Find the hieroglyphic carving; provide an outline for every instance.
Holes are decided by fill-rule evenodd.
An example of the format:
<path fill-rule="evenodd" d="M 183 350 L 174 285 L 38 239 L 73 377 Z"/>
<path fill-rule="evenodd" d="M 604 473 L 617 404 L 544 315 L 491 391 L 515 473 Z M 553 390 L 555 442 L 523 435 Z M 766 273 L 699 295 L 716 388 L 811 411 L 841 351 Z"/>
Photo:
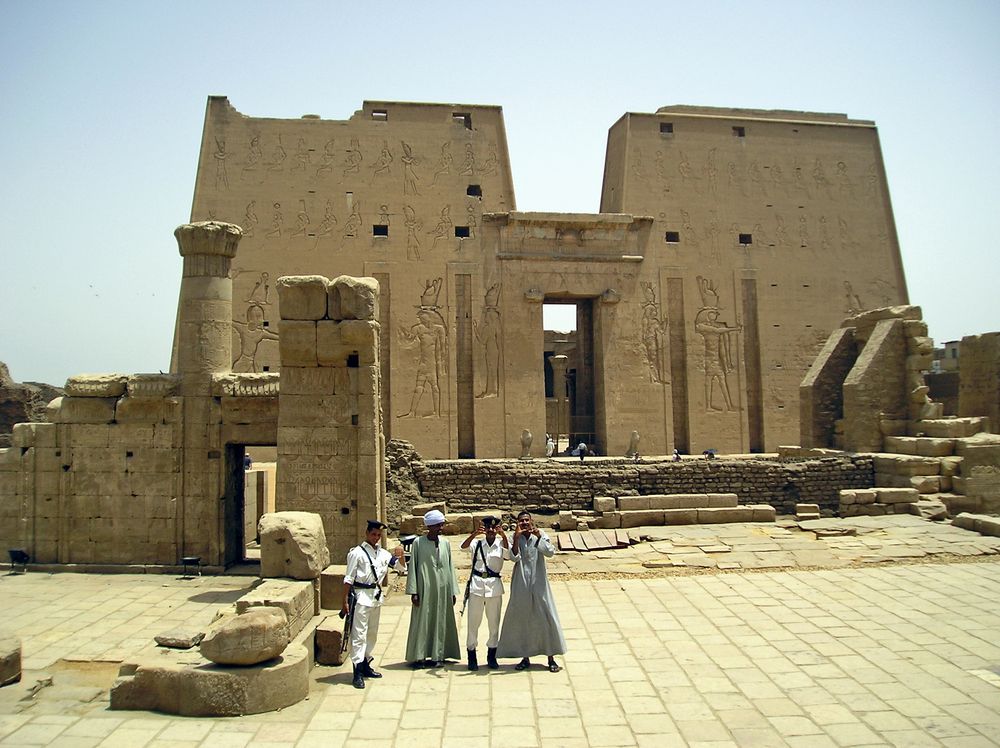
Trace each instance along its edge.
<path fill-rule="evenodd" d="M 229 184 L 225 161 L 227 157 L 225 138 L 217 136 L 215 138 L 216 148 L 214 156 L 216 166 L 215 181 L 215 185 L 216 191 L 229 190 Z"/>
<path fill-rule="evenodd" d="M 478 394 L 476 398 L 493 397 L 498 395 L 502 350 L 501 315 L 498 304 L 501 292 L 501 284 L 497 281 L 485 291 L 481 322 L 473 322 L 474 332 L 477 343 L 481 346 L 484 364 L 483 369 L 485 380 L 483 391 Z"/>
<path fill-rule="evenodd" d="M 801 166 L 800 166 L 796 160 L 793 171 L 793 186 L 798 193 L 804 193 L 806 198 L 810 198 L 811 194 L 804 178 Z"/>
<path fill-rule="evenodd" d="M 359 230 L 362 224 L 362 217 L 360 213 L 360 202 L 356 201 L 352 203 L 351 211 L 345 223 L 343 236 L 346 238 L 357 236 Z"/>
<path fill-rule="evenodd" d="M 634 157 L 631 166 L 632 171 L 636 178 L 641 179 L 645 179 L 644 164 L 644 157 L 641 148 L 636 148 Z"/>
<path fill-rule="evenodd" d="M 680 151 L 680 159 L 677 168 L 682 180 L 683 185 L 692 187 L 696 193 L 700 194 L 699 179 L 695 174 L 687 155 L 682 151 Z"/>
<path fill-rule="evenodd" d="M 831 189 L 832 185 L 826 176 L 824 167 L 820 158 L 816 158 L 812 170 L 812 174 L 817 196 L 821 191 L 825 193 L 827 198 L 833 200 L 833 195 Z"/>
<path fill-rule="evenodd" d="M 810 243 L 809 238 L 808 218 L 804 214 L 799 216 L 799 232 L 800 246 L 803 248 L 808 248 Z"/>
<path fill-rule="evenodd" d="M 447 326 L 439 311 L 438 300 L 443 280 L 439 277 L 426 281 L 420 305 L 417 309 L 417 322 L 409 328 L 401 328 L 398 333 L 400 344 L 407 349 L 417 348 L 418 352 L 414 387 L 409 408 L 406 413 L 399 414 L 398 418 L 425 417 L 441 417 L 441 385 L 447 363 Z M 429 389 L 431 398 L 431 411 L 420 412 L 421 402 Z"/>
<path fill-rule="evenodd" d="M 380 225 L 389 226 L 390 224 L 390 219 L 391 215 L 387 204 L 381 204 L 379 208 L 379 219 L 378 221 Z"/>
<path fill-rule="evenodd" d="M 294 155 L 295 163 L 290 170 L 291 172 L 304 171 L 311 165 L 311 155 L 307 144 L 304 138 L 299 137 L 296 147 L 296 151 Z"/>
<path fill-rule="evenodd" d="M 466 209 L 466 221 L 469 231 L 469 238 L 472 239 L 476 238 L 476 231 L 478 227 L 476 216 L 476 211 L 475 207 L 470 205 Z"/>
<path fill-rule="evenodd" d="M 717 149 L 713 147 L 709 149 L 706 155 L 706 162 L 703 171 L 705 176 L 708 193 L 713 195 L 717 194 L 718 180 L 718 169 L 715 162 L 716 153 Z"/>
<path fill-rule="evenodd" d="M 719 320 L 721 310 L 718 291 L 714 282 L 699 275 L 697 279 L 702 300 L 702 306 L 697 313 L 694 321 L 695 329 L 703 338 L 704 346 L 703 367 L 705 378 L 705 403 L 706 411 L 732 411 L 736 408 L 729 389 L 728 374 L 738 366 L 736 356 L 738 348 L 735 336 L 741 329 L 741 325 L 731 327 L 725 322 Z M 717 384 L 723 399 L 723 406 L 716 405 L 714 397 Z"/>
<path fill-rule="evenodd" d="M 446 205 L 442 209 L 437 223 L 434 229 L 426 233 L 433 237 L 431 249 L 435 249 L 438 241 L 442 239 L 447 239 L 453 235 L 453 229 L 454 225 L 450 217 L 450 205 Z"/>
<path fill-rule="evenodd" d="M 866 309 L 859 297 L 854 291 L 851 283 L 845 280 L 844 283 L 846 302 L 845 310 L 848 315 L 852 316 Z"/>
<path fill-rule="evenodd" d="M 354 173 L 359 173 L 361 165 L 363 161 L 363 155 L 360 149 L 358 138 L 351 138 L 350 147 L 346 150 L 343 173 L 344 176 Z"/>
<path fill-rule="evenodd" d="M 247 205 L 245 209 L 245 214 L 242 226 L 244 239 L 253 237 L 256 229 L 259 223 L 259 219 L 256 214 L 256 200 L 251 200 Z"/>
<path fill-rule="evenodd" d="M 420 242 L 418 236 L 418 232 L 422 227 L 422 221 L 417 217 L 413 207 L 409 205 L 404 205 L 404 225 L 407 231 L 406 243 L 407 259 L 412 260 L 420 260 Z"/>
<path fill-rule="evenodd" d="M 641 331 L 641 337 L 647 362 L 653 382 L 664 384 L 669 382 L 665 375 L 664 353 L 668 322 L 667 317 L 661 313 L 660 302 L 657 300 L 655 290 L 650 282 L 643 282 L 642 287 L 644 299 L 642 306 Z"/>
<path fill-rule="evenodd" d="M 384 140 L 379 156 L 373 166 L 373 178 L 382 175 L 387 175 L 391 173 L 391 165 L 394 159 L 391 150 L 389 149 L 387 141 Z"/>
<path fill-rule="evenodd" d="M 454 159 L 451 150 L 451 145 L 450 141 L 445 141 L 441 147 L 441 153 L 432 180 L 432 185 L 436 184 L 439 177 L 450 176 Z"/>
<path fill-rule="evenodd" d="M 821 249 L 825 252 L 830 250 L 832 245 L 829 234 L 828 221 L 825 215 L 821 215 L 819 219 L 820 229 L 820 235 Z"/>
<path fill-rule="evenodd" d="M 333 207 L 332 200 L 327 199 L 324 210 L 324 216 L 316 230 L 316 245 L 320 239 L 332 236 L 334 228 L 338 223 Z"/>
<path fill-rule="evenodd" d="M 273 203 L 272 221 L 270 230 L 265 233 L 265 238 L 280 238 L 282 234 L 282 229 L 284 220 L 280 202 Z"/>
<path fill-rule="evenodd" d="M 241 171 L 241 180 L 246 180 L 248 173 L 252 176 L 256 173 L 263 158 L 263 152 L 260 143 L 260 139 L 259 135 L 254 135 L 249 141 L 247 154 L 245 160 L 244 165 Z"/>
<path fill-rule="evenodd" d="M 786 226 L 785 225 L 784 218 L 779 214 L 775 214 L 775 243 L 779 246 L 784 247 L 789 245 Z"/>
<path fill-rule="evenodd" d="M 299 200 L 299 210 L 297 213 L 295 230 L 292 232 L 291 237 L 305 237 L 307 233 L 311 221 L 306 208 L 305 200 Z"/>
<path fill-rule="evenodd" d="M 841 247 L 842 251 L 846 252 L 851 251 L 856 251 L 860 249 L 860 244 L 855 240 L 847 222 L 842 216 L 838 216 L 838 228 Z"/>
<path fill-rule="evenodd" d="M 277 144 L 271 153 L 270 160 L 265 164 L 267 174 L 279 174 L 284 171 L 285 162 L 287 158 L 287 154 L 282 144 L 280 135 L 279 135 Z"/>
<path fill-rule="evenodd" d="M 259 303 L 253 302 L 247 306 L 245 322 L 233 320 L 232 324 L 240 339 L 240 352 L 232 364 L 232 371 L 237 372 L 259 372 L 260 370 L 257 360 L 257 355 L 260 344 L 265 340 L 278 340 L 278 335 L 264 327 L 265 314 L 263 306 Z"/>
<path fill-rule="evenodd" d="M 321 157 L 320 164 L 316 170 L 316 177 L 328 174 L 332 174 L 334 161 L 336 160 L 335 140 L 331 137 L 324 145 L 324 151 Z"/>
<path fill-rule="evenodd" d="M 496 144 L 491 142 L 488 147 L 488 154 L 486 160 L 479 169 L 480 174 L 485 175 L 495 175 L 497 171 L 498 165 L 497 147 Z"/>
<path fill-rule="evenodd" d="M 779 163 L 775 163 L 770 166 L 770 177 L 772 185 L 776 192 L 780 191 L 784 196 L 788 196 L 788 186 L 784 176 L 784 173 Z"/>
<path fill-rule="evenodd" d="M 721 264 L 722 260 L 719 241 L 721 230 L 716 212 L 710 210 L 711 218 L 705 232 L 705 238 L 707 239 L 711 249 L 710 260 L 715 264 Z"/>
<path fill-rule="evenodd" d="M 836 168 L 837 171 L 835 176 L 838 188 L 838 196 L 842 199 L 854 199 L 854 188 L 853 183 L 849 177 L 847 164 L 843 161 L 838 161 Z"/>
<path fill-rule="evenodd" d="M 743 176 L 738 166 L 735 162 L 731 161 L 727 163 L 728 179 L 728 187 L 731 192 L 738 191 L 741 196 L 746 197 L 747 193 Z"/>
<path fill-rule="evenodd" d="M 263 305 L 270 305 L 269 295 L 270 289 L 268 272 L 261 272 L 259 278 L 256 282 L 253 288 L 244 301 L 248 303 L 255 303 Z"/>
<path fill-rule="evenodd" d="M 750 163 L 747 169 L 749 178 L 751 183 L 763 197 L 768 198 L 768 193 L 758 161 L 755 160 Z"/>
<path fill-rule="evenodd" d="M 401 145 L 403 152 L 401 159 L 404 177 L 403 190 L 404 195 L 420 195 L 417 185 L 419 178 L 414 169 L 420 161 L 415 157 L 409 144 L 401 140 Z"/>
<path fill-rule="evenodd" d="M 682 228 L 684 233 L 684 241 L 696 248 L 700 246 L 696 230 L 691 220 L 690 214 L 685 210 L 681 209 Z"/>

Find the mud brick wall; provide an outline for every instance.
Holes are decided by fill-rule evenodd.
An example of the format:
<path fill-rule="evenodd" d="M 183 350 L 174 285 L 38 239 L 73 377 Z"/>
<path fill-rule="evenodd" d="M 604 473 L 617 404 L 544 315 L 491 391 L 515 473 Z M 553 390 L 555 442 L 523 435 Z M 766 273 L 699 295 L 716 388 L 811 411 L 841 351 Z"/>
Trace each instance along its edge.
<path fill-rule="evenodd" d="M 737 493 L 741 504 L 769 503 L 780 513 L 793 513 L 797 502 L 814 503 L 835 511 L 839 503 L 839 490 L 849 488 L 867 488 L 875 485 L 872 458 L 845 455 L 813 459 L 687 460 L 680 462 L 640 463 L 601 460 L 581 463 L 542 461 L 527 462 L 505 461 L 430 461 L 414 464 L 414 470 L 425 502 L 445 501 L 451 512 L 465 512 L 487 507 L 508 510 L 528 509 L 546 511 L 590 509 L 594 496 L 611 496 L 686 493 Z"/>

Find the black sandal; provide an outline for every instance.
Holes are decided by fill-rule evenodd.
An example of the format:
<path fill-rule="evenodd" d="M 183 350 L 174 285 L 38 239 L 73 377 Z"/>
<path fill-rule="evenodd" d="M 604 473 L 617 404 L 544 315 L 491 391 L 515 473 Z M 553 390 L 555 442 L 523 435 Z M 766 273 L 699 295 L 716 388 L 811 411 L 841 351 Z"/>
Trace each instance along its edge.
<path fill-rule="evenodd" d="M 549 671 L 553 673 L 560 672 L 561 668 L 554 660 L 550 659 L 547 666 Z"/>
<path fill-rule="evenodd" d="M 529 658 L 523 658 L 520 662 L 515 665 L 515 670 L 522 671 L 530 667 L 530 663 Z"/>

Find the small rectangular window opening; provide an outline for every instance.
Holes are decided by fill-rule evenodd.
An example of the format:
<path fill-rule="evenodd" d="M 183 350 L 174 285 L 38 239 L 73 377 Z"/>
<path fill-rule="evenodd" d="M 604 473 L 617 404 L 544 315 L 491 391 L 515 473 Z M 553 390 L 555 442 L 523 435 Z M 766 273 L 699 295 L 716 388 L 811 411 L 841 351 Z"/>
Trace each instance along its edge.
<path fill-rule="evenodd" d="M 742 138 L 745 137 L 745 128 L 742 126 L 732 126 L 732 132 L 733 136 Z"/>
<path fill-rule="evenodd" d="M 659 125 L 659 130 L 661 135 L 668 135 L 673 133 L 673 124 L 669 122 L 661 122 Z"/>
<path fill-rule="evenodd" d="M 467 188 L 467 196 L 479 198 L 482 199 L 482 190 L 481 185 L 475 184 L 470 184 Z"/>
<path fill-rule="evenodd" d="M 753 242 L 751 234 L 747 233 L 739 233 L 739 243 L 744 246 L 751 245 Z"/>
<path fill-rule="evenodd" d="M 470 226 L 455 226 L 455 236 L 458 238 L 470 238 Z"/>
<path fill-rule="evenodd" d="M 465 129 L 472 130 L 472 119 L 470 113 L 452 113 L 453 123 L 464 125 Z"/>
<path fill-rule="evenodd" d="M 373 236 L 378 237 L 389 237 L 389 226 L 386 224 L 375 224 L 372 228 Z"/>
<path fill-rule="evenodd" d="M 269 326 L 269 322 L 270 321 L 264 320 L 262 324 L 264 328 L 268 328 Z"/>
<path fill-rule="evenodd" d="M 665 243 L 679 243 L 679 232 L 673 231 L 665 231 Z"/>
<path fill-rule="evenodd" d="M 346 200 L 346 204 L 349 211 L 353 208 L 353 192 L 346 192 L 345 194 Z"/>
<path fill-rule="evenodd" d="M 359 354 L 355 352 L 348 355 L 346 364 L 348 368 L 359 368 Z"/>
<path fill-rule="evenodd" d="M 264 365 L 262 368 L 264 372 L 269 372 L 270 370 L 270 369 L 269 365 Z"/>
<path fill-rule="evenodd" d="M 381 110 L 373 110 L 371 113 L 371 117 L 373 120 L 384 121 L 388 120 L 388 114 L 387 110 L 379 109 Z"/>

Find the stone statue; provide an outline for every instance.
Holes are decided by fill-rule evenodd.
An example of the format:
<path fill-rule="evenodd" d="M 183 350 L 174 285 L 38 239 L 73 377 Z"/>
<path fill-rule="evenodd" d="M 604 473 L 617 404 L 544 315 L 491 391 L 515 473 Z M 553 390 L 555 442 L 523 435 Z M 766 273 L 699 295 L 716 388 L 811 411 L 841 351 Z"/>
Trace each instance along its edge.
<path fill-rule="evenodd" d="M 640 436 L 638 430 L 632 430 L 628 447 L 624 457 L 631 459 L 638 459 L 639 455 L 639 446 Z"/>
<path fill-rule="evenodd" d="M 520 440 L 521 446 L 521 452 L 520 459 L 529 460 L 531 459 L 531 447 L 533 439 L 531 432 L 527 429 L 522 429 Z"/>

